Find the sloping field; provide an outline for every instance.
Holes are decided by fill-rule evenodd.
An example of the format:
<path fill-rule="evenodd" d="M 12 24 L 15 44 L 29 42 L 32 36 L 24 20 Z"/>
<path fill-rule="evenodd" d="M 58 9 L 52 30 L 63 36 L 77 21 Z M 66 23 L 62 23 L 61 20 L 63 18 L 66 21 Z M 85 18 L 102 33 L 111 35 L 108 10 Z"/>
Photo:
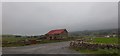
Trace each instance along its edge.
<path fill-rule="evenodd" d="M 19 38 L 15 37 L 3 37 L 2 40 L 3 41 L 13 42 L 21 40 L 30 39 L 37 39 L 35 38 L 23 38 L 17 37 Z"/>
<path fill-rule="evenodd" d="M 105 38 L 101 38 L 103 37 L 99 38 L 101 37 L 97 38 L 93 38 L 93 41 L 91 42 L 95 43 L 99 43 L 112 44 L 118 44 L 118 38 L 117 37 Z"/>

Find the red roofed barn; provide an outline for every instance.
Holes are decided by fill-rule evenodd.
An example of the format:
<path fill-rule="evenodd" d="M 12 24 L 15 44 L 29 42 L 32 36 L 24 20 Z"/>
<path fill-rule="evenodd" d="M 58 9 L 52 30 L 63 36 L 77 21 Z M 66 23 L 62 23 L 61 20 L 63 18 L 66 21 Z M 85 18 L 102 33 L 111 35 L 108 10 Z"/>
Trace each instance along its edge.
<path fill-rule="evenodd" d="M 68 31 L 65 29 L 55 29 L 57 30 L 52 30 L 47 33 L 46 35 L 47 39 L 51 40 L 54 39 L 63 39 L 67 37 L 68 35 Z"/>

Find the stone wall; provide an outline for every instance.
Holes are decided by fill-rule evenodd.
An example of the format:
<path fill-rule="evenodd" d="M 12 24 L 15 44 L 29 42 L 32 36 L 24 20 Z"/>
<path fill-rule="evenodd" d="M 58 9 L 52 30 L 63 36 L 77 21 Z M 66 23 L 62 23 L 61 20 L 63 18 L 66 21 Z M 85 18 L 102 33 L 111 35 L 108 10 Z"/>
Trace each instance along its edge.
<path fill-rule="evenodd" d="M 70 43 L 70 47 L 72 47 L 84 49 L 95 49 L 93 50 L 98 49 L 105 49 L 105 48 L 109 49 L 113 48 L 111 49 L 120 49 L 120 46 L 116 44 L 101 44 L 103 43 L 99 44 L 92 43 L 81 41 L 71 41 Z"/>

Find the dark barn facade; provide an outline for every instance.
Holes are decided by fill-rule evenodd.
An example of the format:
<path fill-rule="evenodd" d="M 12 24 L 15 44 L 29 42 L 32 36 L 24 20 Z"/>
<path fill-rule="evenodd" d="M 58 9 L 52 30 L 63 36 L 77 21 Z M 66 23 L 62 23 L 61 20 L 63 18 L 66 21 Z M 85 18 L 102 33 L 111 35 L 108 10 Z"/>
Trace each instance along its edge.
<path fill-rule="evenodd" d="M 57 30 L 53 30 L 49 31 L 46 35 L 45 33 L 46 39 L 52 40 L 63 39 L 64 39 L 68 37 L 68 31 L 65 29 L 55 29 Z"/>

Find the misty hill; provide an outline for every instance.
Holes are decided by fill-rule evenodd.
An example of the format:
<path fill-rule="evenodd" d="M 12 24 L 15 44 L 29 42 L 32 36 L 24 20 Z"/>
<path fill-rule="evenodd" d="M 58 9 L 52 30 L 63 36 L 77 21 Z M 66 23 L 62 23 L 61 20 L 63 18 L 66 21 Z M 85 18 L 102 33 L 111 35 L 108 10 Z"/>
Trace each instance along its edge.
<path fill-rule="evenodd" d="M 118 29 L 105 29 L 101 30 L 89 30 L 81 31 L 69 32 L 70 35 L 79 36 L 84 36 L 97 35 L 103 35 L 116 34 L 118 33 Z"/>

